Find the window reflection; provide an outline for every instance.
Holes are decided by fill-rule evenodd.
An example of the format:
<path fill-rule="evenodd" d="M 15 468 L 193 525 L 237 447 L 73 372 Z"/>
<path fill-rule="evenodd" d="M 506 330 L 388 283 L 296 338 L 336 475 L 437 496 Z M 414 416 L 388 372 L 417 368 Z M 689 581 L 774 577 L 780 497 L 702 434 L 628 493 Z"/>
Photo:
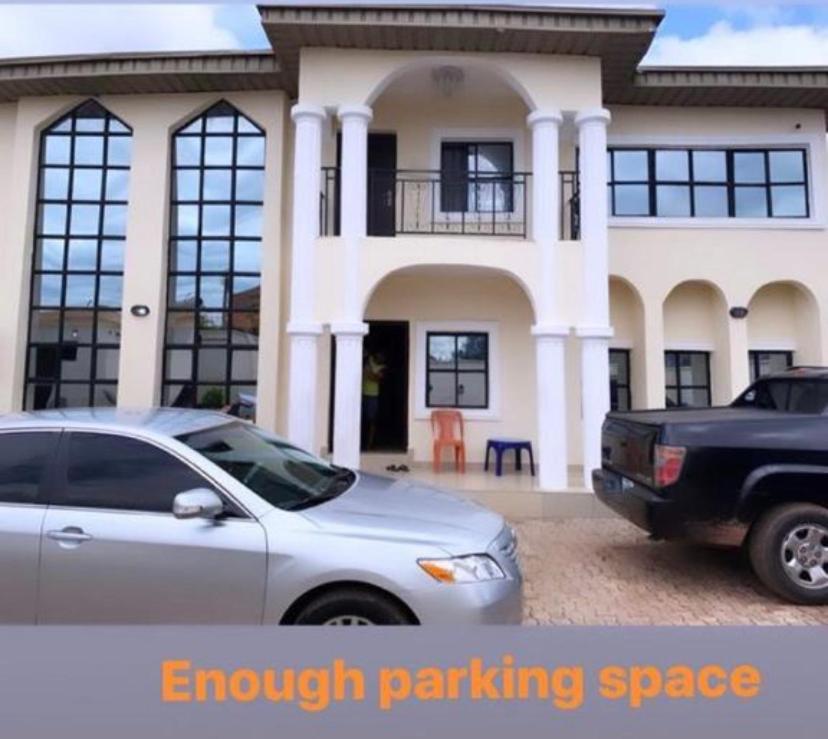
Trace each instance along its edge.
<path fill-rule="evenodd" d="M 120 336 L 123 258 L 131 145 L 131 130 L 95 101 L 87 101 L 48 128 L 41 137 L 38 195 L 26 375 L 25 407 L 30 409 L 115 404 Z"/>
<path fill-rule="evenodd" d="M 172 237 L 170 244 L 168 304 L 163 397 L 165 404 L 181 407 L 225 408 L 243 400 L 246 405 L 255 400 L 258 353 L 261 247 L 265 141 L 264 131 L 223 101 L 181 128 L 175 135 L 173 148 Z"/>

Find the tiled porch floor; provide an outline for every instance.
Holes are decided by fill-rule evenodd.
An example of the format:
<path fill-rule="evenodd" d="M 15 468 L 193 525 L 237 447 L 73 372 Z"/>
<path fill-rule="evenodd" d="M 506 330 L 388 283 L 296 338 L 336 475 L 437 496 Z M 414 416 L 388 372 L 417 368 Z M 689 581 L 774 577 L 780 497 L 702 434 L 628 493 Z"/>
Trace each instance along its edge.
<path fill-rule="evenodd" d="M 613 513 L 603 506 L 591 492 L 583 488 L 581 467 L 569 467 L 569 489 L 565 491 L 539 491 L 536 478 L 531 477 L 526 464 L 522 472 L 517 472 L 510 466 L 504 465 L 503 476 L 497 477 L 492 469 L 486 473 L 481 464 L 469 464 L 464 475 L 455 471 L 453 465 L 445 464 L 440 472 L 435 474 L 430 463 L 413 463 L 407 460 L 404 455 L 363 454 L 361 468 L 367 472 L 400 479 L 409 479 L 433 486 L 445 488 L 478 502 L 512 519 L 574 517 L 614 517 Z M 409 473 L 390 472 L 386 470 L 387 465 L 406 463 L 411 469 Z"/>

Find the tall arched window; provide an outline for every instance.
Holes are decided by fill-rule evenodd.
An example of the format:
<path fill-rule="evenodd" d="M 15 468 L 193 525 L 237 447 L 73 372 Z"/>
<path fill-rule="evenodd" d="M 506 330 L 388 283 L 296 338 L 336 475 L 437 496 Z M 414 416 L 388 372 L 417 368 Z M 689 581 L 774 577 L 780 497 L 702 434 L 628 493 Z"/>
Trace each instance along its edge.
<path fill-rule="evenodd" d="M 46 129 L 41 135 L 27 360 L 25 406 L 30 409 L 55 407 L 115 405 L 117 387 L 126 217 L 132 130 L 92 99 L 84 103 Z"/>
<path fill-rule="evenodd" d="M 241 402 L 245 406 L 255 405 L 259 331 L 261 239 L 264 178 L 265 132 L 226 102 L 220 102 L 180 129 L 174 136 L 167 313 L 163 400 L 167 406 L 217 408 Z"/>

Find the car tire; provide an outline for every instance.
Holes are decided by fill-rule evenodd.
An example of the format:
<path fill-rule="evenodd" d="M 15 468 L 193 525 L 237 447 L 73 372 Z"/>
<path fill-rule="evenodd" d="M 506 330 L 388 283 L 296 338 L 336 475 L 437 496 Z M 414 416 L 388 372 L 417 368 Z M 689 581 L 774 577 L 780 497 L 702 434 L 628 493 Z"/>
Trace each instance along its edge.
<path fill-rule="evenodd" d="M 828 509 L 816 505 L 799 503 L 776 507 L 767 512 L 754 525 L 749 536 L 748 549 L 751 565 L 756 575 L 765 586 L 777 595 L 789 601 L 804 605 L 819 605 L 828 604 Z"/>
<path fill-rule="evenodd" d="M 357 588 L 348 588 L 329 591 L 305 604 L 295 618 L 294 623 L 300 625 L 409 625 L 415 622 L 404 607 L 378 592 Z"/>

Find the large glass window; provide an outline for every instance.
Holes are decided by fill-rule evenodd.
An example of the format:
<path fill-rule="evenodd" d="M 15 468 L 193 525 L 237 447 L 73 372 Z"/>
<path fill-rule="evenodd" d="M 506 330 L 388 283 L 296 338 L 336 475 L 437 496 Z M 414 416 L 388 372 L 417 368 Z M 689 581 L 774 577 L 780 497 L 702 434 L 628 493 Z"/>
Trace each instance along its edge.
<path fill-rule="evenodd" d="M 666 403 L 667 407 L 705 407 L 711 405 L 711 389 L 709 353 L 700 351 L 666 351 L 665 356 L 665 369 Z"/>
<path fill-rule="evenodd" d="M 612 349 L 609 353 L 610 381 L 610 405 L 612 411 L 628 411 L 631 407 L 630 376 L 630 350 Z"/>
<path fill-rule="evenodd" d="M 446 212 L 512 212 L 514 208 L 513 185 L 513 144 L 509 142 L 443 142 L 441 150 L 441 211 Z"/>
<path fill-rule="evenodd" d="M 76 406 L 115 405 L 119 354 L 124 251 L 131 141 L 131 130 L 95 101 L 87 101 L 47 128 L 41 136 L 31 291 L 25 405 L 29 409 Z"/>
<path fill-rule="evenodd" d="M 609 151 L 609 187 L 610 213 L 615 216 L 731 218 L 804 218 L 809 216 L 806 153 L 805 149 L 638 149 L 616 148 Z"/>
<path fill-rule="evenodd" d="M 753 382 L 762 376 L 784 371 L 793 365 L 793 352 L 789 351 L 767 351 L 754 350 L 749 351 L 750 381 Z"/>
<path fill-rule="evenodd" d="M 225 102 L 218 103 L 175 133 L 173 144 L 169 269 L 163 399 L 168 406 L 219 408 L 235 404 L 255 405 L 259 333 L 262 212 L 264 182 L 265 138 L 263 130 Z"/>
<path fill-rule="evenodd" d="M 487 408 L 489 391 L 489 338 L 487 333 L 437 333 L 427 332 L 427 372 L 426 407 L 463 408 Z"/>

